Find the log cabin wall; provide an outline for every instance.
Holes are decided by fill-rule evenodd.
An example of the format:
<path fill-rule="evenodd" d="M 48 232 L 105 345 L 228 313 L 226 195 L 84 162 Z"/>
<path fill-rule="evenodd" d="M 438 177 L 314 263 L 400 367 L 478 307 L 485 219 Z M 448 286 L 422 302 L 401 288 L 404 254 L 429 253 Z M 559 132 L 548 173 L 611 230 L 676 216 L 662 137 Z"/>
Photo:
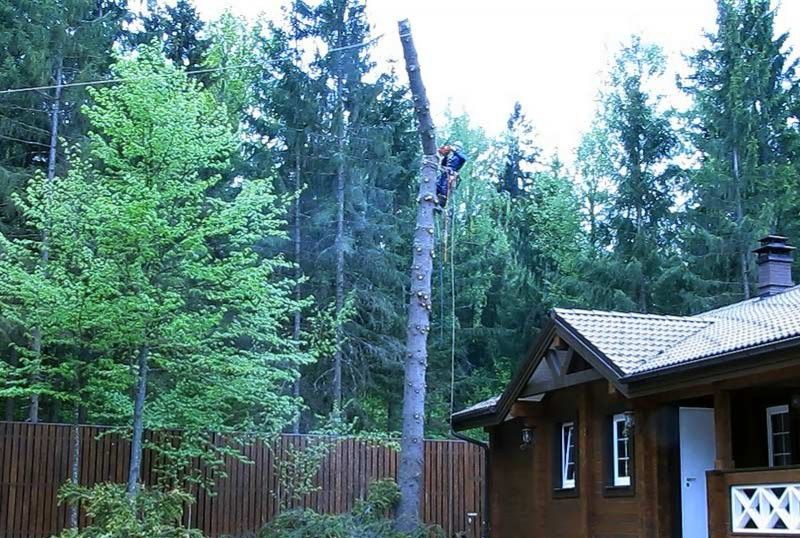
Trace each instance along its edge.
<path fill-rule="evenodd" d="M 555 391 L 546 397 L 537 416 L 520 417 L 490 429 L 491 441 L 490 460 L 491 482 L 492 538 L 568 536 L 578 538 L 670 538 L 676 530 L 674 520 L 680 517 L 675 498 L 677 491 L 677 413 L 674 408 L 659 406 L 644 407 L 628 400 L 609 388 L 604 380 Z M 632 410 L 634 419 L 632 487 L 628 488 L 611 488 L 611 419 L 613 414 Z M 558 491 L 560 466 L 559 425 L 568 420 L 576 423 L 577 457 L 576 487 L 574 491 Z M 521 431 L 526 424 L 535 428 L 535 441 L 532 447 L 521 451 Z"/>

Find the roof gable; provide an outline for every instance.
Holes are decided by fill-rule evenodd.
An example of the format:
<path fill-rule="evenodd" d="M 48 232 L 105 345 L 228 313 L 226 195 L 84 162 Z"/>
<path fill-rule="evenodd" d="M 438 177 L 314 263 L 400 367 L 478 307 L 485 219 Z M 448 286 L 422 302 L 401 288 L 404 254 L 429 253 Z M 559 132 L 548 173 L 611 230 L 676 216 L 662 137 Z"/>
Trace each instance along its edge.
<path fill-rule="evenodd" d="M 555 316 L 574 329 L 578 334 L 598 351 L 623 375 L 635 373 L 641 365 L 643 358 L 653 356 L 670 347 L 701 331 L 709 325 L 709 321 L 669 316 L 649 315 L 613 312 L 555 309 Z"/>
<path fill-rule="evenodd" d="M 682 317 L 568 309 L 557 309 L 552 312 L 550 321 L 503 394 L 475 405 L 453 415 L 453 422 L 459 429 L 499 423 L 506 417 L 515 401 L 522 396 L 530 396 L 543 387 L 559 388 L 554 379 L 562 373 L 558 362 L 569 365 L 565 357 L 552 359 L 550 366 L 546 366 L 546 356 L 556 335 L 561 338 L 595 370 L 627 395 L 627 386 L 640 378 L 702 365 L 714 358 L 748 351 L 757 352 L 765 345 L 800 345 L 800 285 L 778 294 L 756 298 L 694 316 Z M 584 373 L 585 382 L 598 378 Z"/>

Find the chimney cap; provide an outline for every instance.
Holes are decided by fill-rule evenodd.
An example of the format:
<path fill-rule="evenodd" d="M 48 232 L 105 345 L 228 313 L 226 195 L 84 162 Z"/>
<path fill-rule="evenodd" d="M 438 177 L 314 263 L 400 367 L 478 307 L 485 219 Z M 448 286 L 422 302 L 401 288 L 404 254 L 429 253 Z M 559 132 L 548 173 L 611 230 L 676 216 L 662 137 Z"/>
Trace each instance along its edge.
<path fill-rule="evenodd" d="M 758 288 L 760 297 L 764 297 L 779 293 L 794 286 L 792 276 L 793 252 L 795 248 L 787 244 L 787 237 L 779 235 L 771 234 L 760 239 L 761 246 L 753 251 L 757 254 L 758 276 Z"/>
<path fill-rule="evenodd" d="M 762 245 L 752 251 L 759 254 L 770 252 L 770 253 L 775 253 L 788 254 L 797 249 L 789 244 L 787 244 L 788 238 L 784 236 L 773 234 L 769 234 L 759 240 Z"/>

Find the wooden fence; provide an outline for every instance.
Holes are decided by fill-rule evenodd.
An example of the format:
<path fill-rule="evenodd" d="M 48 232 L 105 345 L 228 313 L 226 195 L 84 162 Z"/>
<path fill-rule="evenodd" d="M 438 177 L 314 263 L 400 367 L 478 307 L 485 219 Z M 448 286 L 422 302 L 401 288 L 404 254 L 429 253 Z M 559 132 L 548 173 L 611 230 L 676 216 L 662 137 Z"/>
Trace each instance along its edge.
<path fill-rule="evenodd" d="M 73 427 L 69 425 L 0 422 L 0 538 L 44 538 L 60 532 L 67 523 L 67 509 L 57 504 L 57 489 L 69 479 L 72 455 Z M 188 526 L 202 530 L 208 536 L 249 537 L 275 516 L 279 508 L 276 499 L 280 488 L 275 470 L 275 461 L 293 447 L 302 448 L 314 439 L 303 435 L 283 435 L 272 449 L 261 441 L 245 446 L 242 451 L 251 464 L 232 458 L 226 460 L 227 478 L 216 481 L 213 496 L 200 489 L 196 494 L 196 501 L 186 512 L 184 519 Z M 429 440 L 425 442 L 424 494 L 421 505 L 424 521 L 442 526 L 448 536 L 479 537 L 482 502 L 481 489 L 484 472 L 483 454 L 479 448 L 461 441 Z M 398 457 L 397 451 L 355 439 L 341 439 L 324 461 L 315 479 L 318 489 L 292 505 L 329 513 L 338 513 L 349 510 L 357 499 L 364 497 L 369 484 L 377 479 L 396 476 Z M 80 442 L 79 468 L 80 484 L 87 485 L 110 481 L 121 483 L 125 481 L 130 454 L 129 441 L 101 427 L 79 426 L 78 431 Z M 154 454 L 146 449 L 143 461 L 143 482 L 151 483 L 154 476 Z M 148 440 L 158 442 L 158 435 L 147 431 Z M 85 523 L 85 515 L 81 514 L 81 523 Z"/>

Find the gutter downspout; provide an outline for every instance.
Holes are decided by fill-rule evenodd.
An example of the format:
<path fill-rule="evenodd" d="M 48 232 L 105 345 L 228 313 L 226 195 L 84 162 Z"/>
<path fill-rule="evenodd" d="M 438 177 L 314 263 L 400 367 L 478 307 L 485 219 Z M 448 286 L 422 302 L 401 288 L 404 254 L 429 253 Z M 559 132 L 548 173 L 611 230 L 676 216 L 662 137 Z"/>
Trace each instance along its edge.
<path fill-rule="evenodd" d="M 483 508 L 481 520 L 481 538 L 490 538 L 490 519 L 491 511 L 489 503 L 490 466 L 489 453 L 489 443 L 468 436 L 454 430 L 451 422 L 450 434 L 456 438 L 477 446 L 483 449 L 484 457 L 484 477 L 482 483 L 482 500 Z"/>

